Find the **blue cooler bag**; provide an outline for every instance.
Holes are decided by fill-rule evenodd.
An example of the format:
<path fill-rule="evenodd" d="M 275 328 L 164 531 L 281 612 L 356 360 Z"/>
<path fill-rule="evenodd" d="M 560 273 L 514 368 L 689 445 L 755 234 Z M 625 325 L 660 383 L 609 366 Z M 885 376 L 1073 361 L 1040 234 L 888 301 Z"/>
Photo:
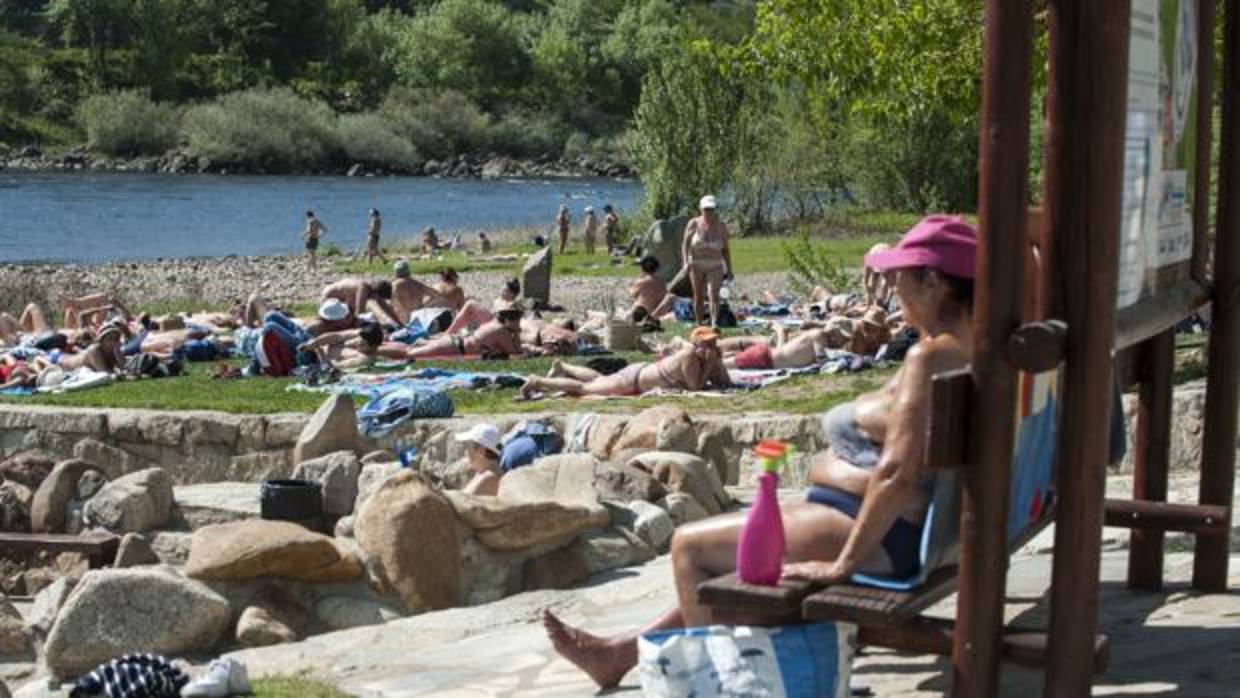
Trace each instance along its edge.
<path fill-rule="evenodd" d="M 639 640 L 639 670 L 643 695 L 676 698 L 693 695 L 697 698 L 743 696 L 755 698 L 848 698 L 851 666 L 856 647 L 856 627 L 850 624 L 827 623 L 782 627 L 714 626 L 645 634 Z"/>

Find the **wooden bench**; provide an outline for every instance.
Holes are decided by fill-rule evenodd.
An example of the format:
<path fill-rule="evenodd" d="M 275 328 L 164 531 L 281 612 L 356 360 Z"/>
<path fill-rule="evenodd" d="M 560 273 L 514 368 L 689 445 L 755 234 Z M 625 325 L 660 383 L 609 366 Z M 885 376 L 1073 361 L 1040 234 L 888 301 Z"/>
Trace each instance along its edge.
<path fill-rule="evenodd" d="M 111 565 L 115 559 L 121 538 L 111 534 L 100 534 L 87 537 L 61 534 L 30 534 L 7 532 L 0 532 L 0 550 L 27 553 L 47 552 L 55 554 L 67 552 L 84 554 L 91 568 L 97 568 Z"/>

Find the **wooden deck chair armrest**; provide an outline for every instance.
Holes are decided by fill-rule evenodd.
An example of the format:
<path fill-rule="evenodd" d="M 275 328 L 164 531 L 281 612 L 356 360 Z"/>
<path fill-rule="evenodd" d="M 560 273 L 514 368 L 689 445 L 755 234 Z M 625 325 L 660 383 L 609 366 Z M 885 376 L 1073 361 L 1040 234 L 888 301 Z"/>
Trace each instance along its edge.
<path fill-rule="evenodd" d="M 752 585 L 742 581 L 733 573 L 701 583 L 697 589 L 697 599 L 699 604 L 744 615 L 775 616 L 782 617 L 791 614 L 800 614 L 802 600 L 821 587 L 804 581 L 792 580 L 781 580 L 777 586 Z"/>
<path fill-rule="evenodd" d="M 958 567 L 948 566 L 932 572 L 919 587 L 907 591 L 891 590 L 852 584 L 838 584 L 829 586 L 806 597 L 802 605 L 802 616 L 807 621 L 844 621 L 867 627 L 890 627 L 910 621 L 923 611 L 956 591 Z"/>

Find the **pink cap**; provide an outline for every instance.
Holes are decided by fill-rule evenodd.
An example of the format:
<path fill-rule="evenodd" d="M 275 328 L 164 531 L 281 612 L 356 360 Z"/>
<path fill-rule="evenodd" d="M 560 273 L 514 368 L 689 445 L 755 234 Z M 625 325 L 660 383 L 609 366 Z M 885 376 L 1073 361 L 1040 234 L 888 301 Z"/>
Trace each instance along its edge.
<path fill-rule="evenodd" d="M 921 267 L 926 267 L 954 276 L 972 280 L 975 276 L 977 237 L 976 230 L 959 216 L 931 215 L 924 218 L 905 234 L 896 247 L 888 250 L 867 254 L 864 259 L 866 266 L 882 271 Z"/>

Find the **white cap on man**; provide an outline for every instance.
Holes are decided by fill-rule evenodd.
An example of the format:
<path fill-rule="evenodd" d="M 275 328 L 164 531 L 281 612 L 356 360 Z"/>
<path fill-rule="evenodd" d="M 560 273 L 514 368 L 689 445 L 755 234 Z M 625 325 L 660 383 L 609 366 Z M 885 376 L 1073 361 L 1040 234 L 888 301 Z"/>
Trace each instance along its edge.
<path fill-rule="evenodd" d="M 468 443 L 473 443 L 497 455 L 501 454 L 501 434 L 493 424 L 482 423 L 475 425 L 466 431 L 456 434 L 454 438 L 457 442 Z"/>
<path fill-rule="evenodd" d="M 328 298 L 321 303 L 318 313 L 320 319 L 331 322 L 345 320 L 348 316 L 350 311 L 347 305 L 337 298 Z"/>
<path fill-rule="evenodd" d="M 717 209 L 717 202 L 715 196 L 711 195 L 705 195 L 700 199 L 699 206 L 699 210 Z"/>

